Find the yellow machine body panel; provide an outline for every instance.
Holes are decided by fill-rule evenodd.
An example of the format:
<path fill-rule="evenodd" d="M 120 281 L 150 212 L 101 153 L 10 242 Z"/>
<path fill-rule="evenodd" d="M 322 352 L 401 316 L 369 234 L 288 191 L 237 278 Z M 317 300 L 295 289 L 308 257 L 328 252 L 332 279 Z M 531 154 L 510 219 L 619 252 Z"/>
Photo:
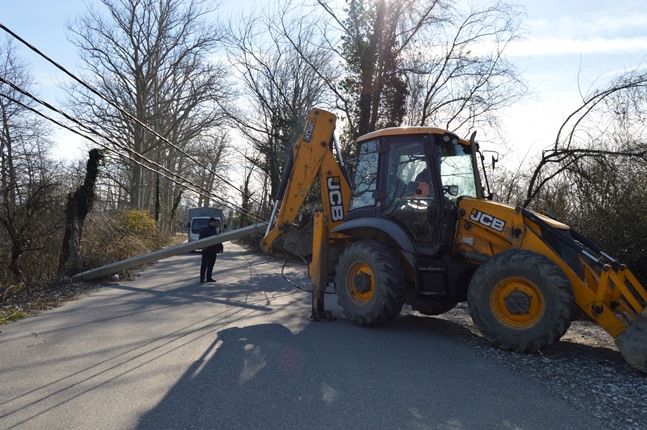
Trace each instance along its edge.
<path fill-rule="evenodd" d="M 647 300 L 647 292 L 625 265 L 615 269 L 609 265 L 596 264 L 594 256 L 586 257 L 586 252 L 578 252 L 568 246 L 570 228 L 564 224 L 542 215 L 531 213 L 534 217 L 529 217 L 529 212 L 498 203 L 470 198 L 465 198 L 460 201 L 458 213 L 459 217 L 454 244 L 454 255 L 463 256 L 466 260 L 479 263 L 496 254 L 512 249 L 521 249 L 533 251 L 549 258 L 561 268 L 570 281 L 577 306 L 593 319 L 613 337 L 618 336 L 633 322 L 644 309 L 643 303 Z M 542 227 L 543 222 L 550 228 Z"/>

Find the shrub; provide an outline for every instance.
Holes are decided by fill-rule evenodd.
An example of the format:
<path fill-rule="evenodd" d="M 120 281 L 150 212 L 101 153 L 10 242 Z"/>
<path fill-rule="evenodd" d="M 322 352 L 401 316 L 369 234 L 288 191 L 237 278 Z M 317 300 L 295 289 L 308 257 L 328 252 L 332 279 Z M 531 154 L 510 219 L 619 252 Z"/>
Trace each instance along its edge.
<path fill-rule="evenodd" d="M 125 210 L 114 212 L 108 215 L 101 213 L 91 213 L 85 224 L 81 248 L 84 267 L 90 268 L 99 266 L 154 251 L 165 245 L 167 241 L 159 232 L 155 222 L 147 211 L 137 210 Z"/>

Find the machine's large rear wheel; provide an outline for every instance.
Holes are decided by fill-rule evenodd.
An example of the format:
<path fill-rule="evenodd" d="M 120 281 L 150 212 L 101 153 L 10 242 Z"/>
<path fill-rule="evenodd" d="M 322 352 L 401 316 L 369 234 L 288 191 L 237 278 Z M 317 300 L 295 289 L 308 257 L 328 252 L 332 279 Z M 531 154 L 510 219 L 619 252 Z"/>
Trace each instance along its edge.
<path fill-rule="evenodd" d="M 344 315 L 358 324 L 367 325 L 379 325 L 389 321 L 399 314 L 405 299 L 406 284 L 399 257 L 395 251 L 382 243 L 370 241 L 361 241 L 353 244 L 341 255 L 337 267 L 336 281 L 338 301 L 343 310 Z"/>
<path fill-rule="evenodd" d="M 525 250 L 512 250 L 494 256 L 480 267 L 474 275 L 468 289 L 468 302 L 470 314 L 475 325 L 490 342 L 503 349 L 519 352 L 535 352 L 551 345 L 562 337 L 568 328 L 573 317 L 574 307 L 574 297 L 570 283 L 561 269 L 550 259 L 540 254 Z"/>

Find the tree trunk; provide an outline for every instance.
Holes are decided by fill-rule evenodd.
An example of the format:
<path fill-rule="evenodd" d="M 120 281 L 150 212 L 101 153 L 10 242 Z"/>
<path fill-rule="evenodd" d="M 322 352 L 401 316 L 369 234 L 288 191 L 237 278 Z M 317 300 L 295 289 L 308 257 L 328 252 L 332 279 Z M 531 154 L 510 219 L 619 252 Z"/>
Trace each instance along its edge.
<path fill-rule="evenodd" d="M 89 153 L 89 158 L 86 167 L 86 175 L 83 184 L 75 191 L 69 194 L 67 198 L 66 211 L 65 231 L 59 265 L 59 276 L 69 276 L 81 271 L 81 240 L 84 221 L 91 209 L 96 196 L 95 191 L 95 186 L 100 162 L 104 157 L 100 150 L 96 149 L 92 149 Z"/>
<path fill-rule="evenodd" d="M 11 258 L 8 267 L 9 272 L 10 272 L 15 280 L 24 281 L 20 268 L 19 261 L 24 251 L 23 247 L 21 243 L 20 239 L 17 234 L 12 234 L 11 247 Z"/>

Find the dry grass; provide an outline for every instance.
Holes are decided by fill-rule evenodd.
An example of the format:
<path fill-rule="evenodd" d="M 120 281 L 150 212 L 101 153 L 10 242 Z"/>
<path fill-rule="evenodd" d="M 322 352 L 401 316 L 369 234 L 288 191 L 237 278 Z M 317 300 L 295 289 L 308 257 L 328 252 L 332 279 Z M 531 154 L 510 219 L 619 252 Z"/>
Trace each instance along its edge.
<path fill-rule="evenodd" d="M 13 286 L 9 288 L 5 288 L 0 295 L 0 301 L 3 305 L 0 309 L 0 325 L 4 325 L 31 315 L 34 315 L 42 311 L 55 308 L 60 306 L 67 301 L 74 300 L 81 296 L 90 292 L 98 290 L 102 284 L 95 282 L 82 282 L 60 281 L 55 283 L 41 286 L 39 285 L 27 287 L 24 285 Z"/>

